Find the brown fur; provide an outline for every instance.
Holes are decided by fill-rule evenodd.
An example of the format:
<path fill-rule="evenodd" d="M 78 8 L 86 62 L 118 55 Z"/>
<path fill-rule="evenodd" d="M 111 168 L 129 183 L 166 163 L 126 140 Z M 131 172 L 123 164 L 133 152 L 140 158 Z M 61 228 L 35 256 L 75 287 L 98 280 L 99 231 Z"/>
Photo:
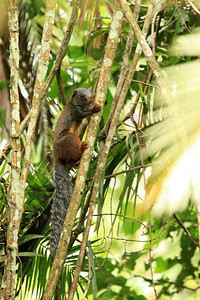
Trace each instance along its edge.
<path fill-rule="evenodd" d="M 82 119 L 99 111 L 100 107 L 97 105 L 91 106 L 91 101 L 92 99 L 89 91 L 85 89 L 78 89 L 72 92 L 72 96 L 70 100 L 65 108 L 61 114 L 57 122 L 54 134 L 53 144 L 54 148 L 54 153 L 55 165 L 60 163 L 65 165 L 68 167 L 72 167 L 77 166 L 79 162 L 83 152 L 87 148 L 87 143 L 81 142 L 79 136 L 77 135 L 77 131 Z"/>
<path fill-rule="evenodd" d="M 82 119 L 99 111 L 100 107 L 97 105 L 92 106 L 91 103 L 92 99 L 92 95 L 90 91 L 84 88 L 80 88 L 73 91 L 70 99 L 60 116 L 57 122 L 54 134 L 53 142 L 55 165 L 55 192 L 52 205 L 51 233 L 50 242 L 50 248 L 52 259 L 54 259 L 63 224 L 70 201 L 71 198 L 72 186 L 69 169 L 79 164 L 83 151 L 87 147 L 87 143 L 81 141 L 77 134 L 77 131 Z"/>

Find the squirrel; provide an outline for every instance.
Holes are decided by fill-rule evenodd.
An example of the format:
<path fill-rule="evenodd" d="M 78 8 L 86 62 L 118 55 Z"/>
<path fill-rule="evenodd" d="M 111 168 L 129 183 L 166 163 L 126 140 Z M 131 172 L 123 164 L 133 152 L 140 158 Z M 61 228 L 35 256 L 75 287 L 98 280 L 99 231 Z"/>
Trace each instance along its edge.
<path fill-rule="evenodd" d="M 70 99 L 57 121 L 53 138 L 53 143 L 55 167 L 54 171 L 55 183 L 55 192 L 52 205 L 51 227 L 50 248 L 52 259 L 54 259 L 59 241 L 62 228 L 67 211 L 70 202 L 72 190 L 72 183 L 70 177 L 70 168 L 78 165 L 80 161 L 82 154 L 87 147 L 87 143 L 81 141 L 77 133 L 78 128 L 81 123 L 82 119 L 100 111 L 100 105 L 91 105 L 92 99 L 93 101 L 92 94 L 87 88 L 78 88 L 73 91 Z"/>

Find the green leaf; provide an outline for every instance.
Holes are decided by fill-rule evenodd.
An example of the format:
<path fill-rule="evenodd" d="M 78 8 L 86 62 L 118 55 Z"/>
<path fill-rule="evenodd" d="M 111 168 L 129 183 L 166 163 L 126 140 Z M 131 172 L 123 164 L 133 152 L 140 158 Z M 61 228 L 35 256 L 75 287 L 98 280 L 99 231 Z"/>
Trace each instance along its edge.
<path fill-rule="evenodd" d="M 21 245 L 25 243 L 34 239 L 41 239 L 45 237 L 43 235 L 33 234 L 28 234 L 30 235 L 26 235 L 24 236 L 19 238 L 19 242 L 18 245 Z"/>
<path fill-rule="evenodd" d="M 45 257 L 45 255 L 37 254 L 39 253 L 29 252 L 20 252 L 16 255 L 22 257 Z"/>
<path fill-rule="evenodd" d="M 29 18 L 32 19 L 40 12 L 41 8 L 44 4 L 43 0 L 32 0 L 30 3 L 28 10 Z"/>
<path fill-rule="evenodd" d="M 68 49 L 68 53 L 69 57 L 73 57 L 73 59 L 75 58 L 82 57 L 84 53 L 83 49 L 79 46 L 70 46 L 69 44 Z"/>

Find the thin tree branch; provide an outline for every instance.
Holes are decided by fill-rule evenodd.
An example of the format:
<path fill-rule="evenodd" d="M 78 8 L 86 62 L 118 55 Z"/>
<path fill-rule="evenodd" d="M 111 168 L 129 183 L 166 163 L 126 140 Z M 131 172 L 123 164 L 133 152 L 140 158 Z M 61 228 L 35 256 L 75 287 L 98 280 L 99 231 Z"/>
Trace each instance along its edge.
<path fill-rule="evenodd" d="M 56 74 L 56 77 L 59 90 L 62 102 L 64 105 L 67 105 L 67 101 L 68 102 L 66 98 L 66 96 L 64 90 L 62 79 L 61 74 L 61 70 L 60 65 Z"/>
<path fill-rule="evenodd" d="M 103 213 L 99 214 L 93 214 L 93 216 L 112 216 L 121 217 L 125 219 L 136 221 L 140 223 L 140 224 L 146 228 L 148 227 L 143 223 L 143 222 L 138 219 L 131 217 L 126 216 L 121 214 L 109 213 Z"/>
<path fill-rule="evenodd" d="M 18 85 L 19 75 L 19 34 L 18 11 L 18 0 L 9 0 L 8 5 L 9 5 L 8 12 L 8 20 L 9 38 L 10 42 L 9 49 L 10 54 L 9 58 L 10 66 L 10 89 L 11 111 L 11 160 L 12 165 L 10 183 L 11 188 L 10 193 L 10 205 L 7 205 L 6 210 L 8 217 L 8 223 L 6 245 L 6 257 L 4 269 L 4 274 L 2 282 L 2 287 L 1 291 L 2 295 L 2 299 L 14 299 L 15 295 L 15 290 L 14 290 L 16 275 L 16 259 L 18 248 L 18 233 L 22 209 L 22 206 L 20 202 L 20 183 L 21 161 L 21 148 L 19 132 L 20 116 Z"/>
<path fill-rule="evenodd" d="M 113 236 L 113 226 L 115 221 L 113 222 L 112 204 L 112 201 L 114 194 L 116 183 L 116 178 L 115 178 L 113 186 L 111 195 L 110 200 L 110 221 L 111 231 L 110 229 L 111 235 L 110 240 L 111 240 L 105 257 L 102 262 L 100 266 L 102 269 L 102 267 L 104 264 L 107 258 L 112 246 L 113 238 L 112 240 Z"/>
<path fill-rule="evenodd" d="M 185 285 L 180 284 L 172 281 L 160 279 L 159 279 L 155 281 L 156 285 L 160 285 L 167 284 L 173 285 L 180 288 L 185 289 L 192 290 L 190 291 L 195 291 L 199 289 L 200 289 L 200 286 L 199 286 L 195 288 L 191 288 Z M 146 281 L 148 282 L 152 282 L 152 279 L 144 277 L 145 276 L 137 275 L 133 275 L 136 277 L 142 278 Z"/>
<path fill-rule="evenodd" d="M 109 116 L 105 125 L 100 134 L 100 139 L 105 138 L 105 137 L 107 134 L 108 129 L 112 119 L 113 114 L 115 110 L 120 94 L 121 90 L 125 80 L 125 76 L 127 71 L 129 60 L 132 48 L 134 37 L 134 33 L 132 29 L 133 28 L 130 28 L 127 39 L 125 51 L 123 57 L 122 67 L 121 67 L 118 81 L 116 89 L 116 92 L 113 99 L 111 109 L 110 108 Z M 141 1 L 142 0 L 138 0 L 135 5 L 134 14 L 136 21 L 138 18 L 140 9 Z"/>
<path fill-rule="evenodd" d="M 92 287 L 93 295 L 93 299 L 97 299 L 97 288 L 96 275 L 95 268 L 94 257 L 95 255 L 92 249 L 91 242 L 89 241 L 88 240 L 87 245 L 89 252 L 91 267 L 91 272 L 90 272 L 92 276 Z"/>
<path fill-rule="evenodd" d="M 195 238 L 184 225 L 182 221 L 178 218 L 176 214 L 173 214 L 174 217 L 179 225 L 181 226 L 188 236 L 194 243 L 199 249 L 200 247 L 200 241 L 198 244 L 198 242 Z"/>
<path fill-rule="evenodd" d="M 56 59 L 51 70 L 49 75 L 45 83 L 44 89 L 43 89 L 41 97 L 43 99 L 46 95 L 48 91 L 49 87 L 59 68 L 64 57 L 65 57 L 70 39 L 78 16 L 78 11 L 80 4 L 80 0 L 74 0 L 73 3 L 73 7 L 71 16 L 69 21 L 68 26 L 66 31 L 61 45 L 57 52 Z"/>
<path fill-rule="evenodd" d="M 154 281 L 153 271 L 152 264 L 152 241 L 151 226 L 151 222 L 150 209 L 148 210 L 148 214 L 149 232 L 149 238 L 150 236 L 149 243 L 150 243 L 149 250 L 149 258 L 150 268 L 152 283 L 154 291 L 155 297 L 157 300 L 158 298 L 158 296 Z M 137 131 L 136 133 L 136 137 L 139 149 L 140 157 L 142 165 L 144 164 L 143 159 L 143 151 L 140 144 L 140 140 Z M 146 180 L 145 171 L 143 167 L 143 171 L 144 185 L 146 191 Z"/>
<path fill-rule="evenodd" d="M 154 56 L 147 42 L 143 33 L 140 29 L 128 5 L 126 0 L 118 0 L 120 3 L 123 11 L 128 21 L 132 27 L 134 32 L 143 52 L 146 57 L 158 83 L 162 90 L 163 95 L 169 94 L 167 84 L 163 76 L 159 67 L 159 65 Z M 171 102 L 171 98 L 170 97 L 169 102 Z"/>
<path fill-rule="evenodd" d="M 200 15 L 200 12 L 193 2 L 191 0 L 187 0 L 188 2 L 195 11 Z"/>
<path fill-rule="evenodd" d="M 5 156 L 6 156 L 6 158 L 9 153 L 11 149 L 11 138 L 5 145 L 3 150 L 2 151 L 0 155 L 0 166 L 4 160 L 5 158 L 6 160 Z M 33 109 L 31 109 L 24 119 L 19 125 L 19 133 L 20 137 L 23 131 L 27 125 L 30 119 Z"/>
<path fill-rule="evenodd" d="M 84 300 L 86 298 L 89 288 L 91 281 L 92 276 L 91 267 L 90 253 L 89 252 L 86 247 L 86 252 L 88 259 L 88 281 L 87 286 L 84 292 L 83 296 L 81 300 Z"/>
<path fill-rule="evenodd" d="M 155 238 L 152 238 L 148 240 L 146 240 L 131 239 L 125 238 L 113 237 L 111 238 L 119 241 L 132 242 L 147 243 L 151 243 L 153 241 L 155 242 L 149 246 L 151 247 L 145 248 L 142 250 L 146 250 L 153 246 L 153 244 L 159 243 L 158 242 L 161 238 L 165 232 L 167 228 L 169 221 L 166 222 L 165 222 L 164 226 L 160 232 L 159 232 Z M 148 227 L 139 220 L 135 219 L 136 221 L 140 223 L 146 228 Z M 125 217 L 129 219 L 133 219 L 135 218 L 131 218 Z M 110 237 L 108 236 L 106 237 L 110 239 Z"/>
<path fill-rule="evenodd" d="M 149 251 L 149 258 L 151 275 L 152 283 L 154 291 L 155 297 L 157 300 L 158 298 L 158 296 L 157 291 L 155 285 L 153 273 L 152 262 L 152 243 L 151 224 L 151 219 L 150 210 L 148 210 L 149 229 L 150 244 Z M 136 137 L 139 149 L 140 157 L 142 165 L 144 165 L 143 156 L 143 151 L 141 145 L 140 136 L 139 138 L 138 133 L 136 130 Z M 155 52 L 155 43 L 153 43 L 154 49 L 153 53 L 151 55 L 151 60 L 155 61 L 154 62 L 154 67 L 157 64 L 157 69 L 159 69 L 159 67 L 156 61 L 154 58 Z M 144 185 L 146 191 L 146 180 L 145 171 L 143 167 L 143 171 Z M 130 18 L 132 22 L 133 21 L 130 17 L 129 19 L 129 23 L 130 22 Z M 139 27 L 138 24 L 136 27 L 138 27 L 136 30 L 140 28 Z M 139 41 L 137 34 L 136 34 L 138 41 L 140 42 L 142 41 Z M 148 86 L 147 85 L 145 89 L 147 90 Z M 124 1 L 118 0 L 122 3 Z M 143 53 L 145 49 L 143 47 Z M 154 4 L 154 1 L 151 2 Z M 161 80 L 162 82 L 163 85 L 163 80 Z M 133 22 L 131 25 L 133 26 Z M 164 85 L 165 87 L 165 83 L 164 81 Z M 149 63 L 150 65 L 150 60 Z M 136 23 L 135 24 L 136 26 Z M 152 70 L 153 72 L 153 69 Z M 156 64 L 155 63 L 156 62 Z"/>
<path fill-rule="evenodd" d="M 43 32 L 41 45 L 41 49 L 39 63 L 35 81 L 32 104 L 32 114 L 31 114 L 27 132 L 26 137 L 26 145 L 23 166 L 21 178 L 21 182 L 24 188 L 25 188 L 26 181 L 30 160 L 32 145 L 33 138 L 36 124 L 39 112 L 39 108 L 42 100 L 43 99 L 41 91 L 44 91 L 44 84 L 45 78 L 47 71 L 51 46 L 51 37 L 53 28 L 55 13 L 56 4 L 56 0 L 48 1 L 47 2 Z"/>
<path fill-rule="evenodd" d="M 8 142 L 6 147 L 7 151 L 12 145 L 11 159 L 12 163 L 11 174 L 11 200 L 9 203 L 9 220 L 7 234 L 7 238 L 6 257 L 4 277 L 2 281 L 5 290 L 2 291 L 4 299 L 14 299 L 15 295 L 16 261 L 16 257 L 18 249 L 18 234 L 21 216 L 23 209 L 25 185 L 28 168 L 30 161 L 31 145 L 40 104 L 40 91 L 44 82 L 48 64 L 51 42 L 51 34 L 54 20 L 56 1 L 47 2 L 47 3 L 41 49 L 41 53 L 34 92 L 32 114 L 27 117 L 22 125 L 25 125 L 29 116 L 31 121 L 30 120 L 28 131 L 26 138 L 27 144 L 25 152 L 25 156 L 21 179 L 21 161 L 20 122 L 18 86 L 19 58 L 19 37 L 18 14 L 18 0 L 9 0 L 9 20 L 10 42 L 10 64 L 11 74 L 10 78 L 11 112 L 11 120 L 12 124 L 11 131 L 11 136 L 10 145 Z"/>
<path fill-rule="evenodd" d="M 56 3 L 56 0 L 47 2 L 42 40 L 41 51 L 34 92 L 32 112 L 25 120 L 23 124 L 25 125 L 28 118 L 30 116 L 30 121 L 28 131 L 26 138 L 27 143 L 25 153 L 25 157 L 21 176 L 21 165 L 20 116 L 20 110 L 18 89 L 19 55 L 19 35 L 18 12 L 18 0 L 9 0 L 9 11 L 8 11 L 10 42 L 10 68 L 11 72 L 10 79 L 11 116 L 11 141 L 6 145 L 7 152 L 11 145 L 12 149 L 11 156 L 11 199 L 8 210 L 9 218 L 7 234 L 6 256 L 4 276 L 2 282 L 3 286 L 2 295 L 2 299 L 14 299 L 15 295 L 16 263 L 16 259 L 18 248 L 18 234 L 21 217 L 23 209 L 25 185 L 28 168 L 30 161 L 31 145 L 39 109 L 40 99 L 40 91 L 43 85 L 47 69 L 51 43 L 51 33 L 53 27 Z M 5 155 L 5 150 L 2 154 Z"/>
<path fill-rule="evenodd" d="M 5 145 L 3 150 L 2 151 L 0 155 L 0 166 L 2 164 L 5 158 L 6 155 L 6 158 L 9 153 L 11 149 L 11 138 Z"/>
<path fill-rule="evenodd" d="M 86 214 L 88 210 L 91 196 L 91 186 L 90 189 L 87 194 L 86 201 L 83 209 L 82 209 L 78 224 L 77 225 L 71 236 L 70 241 L 68 246 L 67 255 L 65 256 L 68 256 L 72 247 L 80 232 L 82 227 L 85 220 Z"/>
<path fill-rule="evenodd" d="M 118 172 L 108 175 L 104 176 L 104 179 L 106 179 L 118 176 L 118 175 L 125 174 L 129 172 L 133 172 L 133 171 L 138 169 L 145 168 L 149 167 L 153 165 L 154 164 L 150 163 L 148 164 L 142 165 L 134 167 L 135 168 L 130 168 L 130 169 Z"/>
<path fill-rule="evenodd" d="M 148 86 L 150 86 L 155 88 L 159 88 L 159 86 L 146 82 L 145 82 L 138 80 L 132 79 L 133 82 L 140 83 L 143 85 Z"/>

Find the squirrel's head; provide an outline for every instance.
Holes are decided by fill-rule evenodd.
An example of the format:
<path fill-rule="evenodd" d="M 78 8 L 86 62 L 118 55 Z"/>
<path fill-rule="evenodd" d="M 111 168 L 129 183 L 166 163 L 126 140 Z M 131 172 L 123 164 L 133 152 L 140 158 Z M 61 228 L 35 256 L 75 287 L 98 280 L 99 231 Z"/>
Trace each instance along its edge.
<path fill-rule="evenodd" d="M 72 97 L 71 95 L 70 101 L 71 101 L 73 105 L 83 107 L 87 107 L 91 105 L 93 99 L 91 91 L 85 88 L 76 88 L 72 93 Z"/>

